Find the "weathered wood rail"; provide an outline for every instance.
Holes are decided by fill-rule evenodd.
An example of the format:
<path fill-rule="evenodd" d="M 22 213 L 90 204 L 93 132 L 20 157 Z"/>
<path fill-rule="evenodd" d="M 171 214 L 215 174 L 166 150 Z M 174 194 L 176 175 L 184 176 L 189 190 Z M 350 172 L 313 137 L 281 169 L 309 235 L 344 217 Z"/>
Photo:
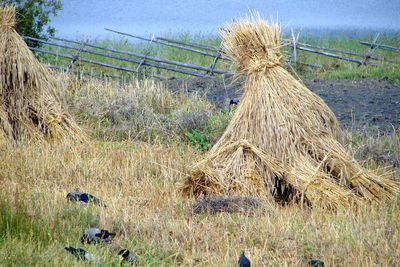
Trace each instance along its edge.
<path fill-rule="evenodd" d="M 168 46 L 185 50 L 192 52 L 193 52 L 214 58 L 218 56 L 218 54 L 214 54 L 207 52 L 199 50 L 193 49 L 183 46 L 177 45 L 162 41 L 158 40 L 151 39 L 143 37 L 137 36 L 131 34 L 118 31 L 106 28 L 105 29 L 105 30 L 116 33 L 122 35 L 138 39 L 147 41 L 151 41 L 155 43 L 157 43 Z M 220 56 L 219 58 L 225 60 L 232 60 L 229 58 L 224 56 Z"/>
<path fill-rule="evenodd" d="M 121 77 L 108 75 L 99 75 L 95 73 L 91 72 L 82 71 L 66 67 L 51 65 L 52 64 L 47 64 L 47 68 L 48 66 L 51 70 L 52 69 L 60 70 L 67 73 L 73 73 L 79 75 L 84 75 L 94 77 L 101 79 L 105 78 L 110 79 L 108 78 L 115 79 L 121 79 Z"/>
<path fill-rule="evenodd" d="M 284 40 L 281 44 L 292 47 L 292 53 L 290 57 L 292 62 L 296 62 L 297 50 L 301 50 L 307 52 L 314 53 L 350 62 L 357 63 L 360 65 L 369 65 L 377 67 L 381 64 L 369 62 L 368 60 L 374 60 L 382 62 L 386 62 L 400 64 L 400 60 L 374 56 L 371 54 L 378 48 L 385 49 L 394 52 L 400 51 L 400 48 L 393 47 L 380 44 L 376 44 L 381 33 L 376 34 L 372 42 L 372 43 L 360 41 L 360 45 L 361 44 L 369 46 L 369 50 L 365 53 L 358 53 L 339 49 L 329 48 L 307 44 L 298 42 L 299 32 L 295 38 L 295 36 L 292 29 L 292 40 Z M 343 56 L 345 55 L 349 55 L 363 58 L 362 60 L 353 57 Z M 325 52 L 322 51 L 325 51 L 333 52 L 342 54 L 342 55 Z"/>
<path fill-rule="evenodd" d="M 86 45 L 86 46 L 95 48 L 126 55 L 133 56 L 138 58 L 167 64 L 174 65 L 186 68 L 204 71 L 209 72 L 213 71 L 211 72 L 218 74 L 226 74 L 230 75 L 234 73 L 228 71 L 208 68 L 191 64 L 174 61 L 170 60 L 157 58 L 128 51 L 119 50 L 108 48 L 102 46 L 79 42 L 62 38 L 50 37 L 51 39 L 82 45 Z M 143 61 L 142 65 L 147 65 L 147 63 Z M 58 45 L 59 44 L 51 43 L 54 45 Z M 136 61 L 132 63 L 137 63 Z M 81 51 L 85 52 L 85 50 Z"/>
<path fill-rule="evenodd" d="M 218 52 L 216 53 L 222 52 L 222 49 L 217 47 L 202 45 L 204 44 L 198 44 L 190 42 L 183 42 L 167 38 L 160 37 L 156 37 L 156 39 L 168 42 L 182 45 L 191 47 L 198 48 L 206 50 L 213 52 Z"/>
<path fill-rule="evenodd" d="M 87 49 L 72 46 L 60 44 L 52 42 L 45 41 L 30 37 L 24 37 L 24 38 L 29 40 L 36 41 L 46 44 L 60 47 L 69 49 L 78 50 L 81 52 L 97 55 L 120 60 L 129 62 L 137 64 L 140 64 L 153 67 L 172 71 L 185 74 L 201 77 L 206 77 L 207 75 L 194 72 L 183 69 L 176 68 L 161 64 L 157 64 L 147 61 L 142 62 L 139 60 L 132 59 L 127 57 L 120 56 L 108 53 L 104 53 Z M 83 62 L 85 62 L 95 64 L 86 60 L 86 61 Z M 44 52 L 42 51 L 44 53 L 48 53 L 49 51 Z M 82 59 L 78 59 L 78 60 L 83 61 Z M 120 68 L 119 70 L 125 70 Z M 111 67 L 114 68 L 115 68 L 115 66 Z"/>
<path fill-rule="evenodd" d="M 89 59 L 81 58 L 81 57 L 77 60 L 84 62 L 104 67 L 111 68 L 123 71 L 134 73 L 141 73 L 138 70 L 114 65 L 106 63 L 95 61 Z M 76 60 L 76 57 L 71 55 L 64 54 L 50 51 L 38 48 L 30 47 L 30 50 L 55 56 L 60 57 L 67 58 L 72 60 Z M 150 75 L 155 78 L 164 79 L 168 79 L 165 77 L 160 75 L 154 74 Z"/>
<path fill-rule="evenodd" d="M 218 74 L 233 75 L 233 73 L 225 70 L 221 70 L 213 68 L 209 68 L 201 66 L 153 57 L 132 52 L 113 49 L 91 44 L 61 38 L 51 37 L 50 38 L 55 40 L 82 45 L 80 47 L 57 43 L 43 40 L 31 37 L 24 36 L 25 39 L 42 43 L 47 45 L 59 47 L 78 51 L 80 53 L 82 52 L 128 62 L 136 64 L 140 66 L 143 65 L 189 75 L 200 77 L 208 77 L 211 75 Z M 74 56 L 73 55 L 61 54 L 47 50 L 30 47 L 32 51 L 35 51 L 61 57 L 70 59 L 73 61 L 79 61 L 114 69 L 136 73 L 141 73 L 138 69 L 133 69 L 109 64 Z M 86 46 L 126 55 L 132 56 L 142 59 L 138 60 L 123 56 L 108 53 L 104 53 L 84 48 L 82 46 Z M 166 79 L 166 77 L 159 75 L 153 74 L 150 76 L 157 78 Z M 190 69 L 204 71 L 205 73 L 198 72 L 187 70 Z M 169 65 L 181 66 L 182 68 L 173 67 Z M 155 62 L 165 63 L 166 64 L 153 63 Z"/>
<path fill-rule="evenodd" d="M 354 59 L 356 58 L 347 57 L 339 55 L 321 51 L 300 46 L 296 46 L 296 49 L 304 51 L 322 55 L 338 59 L 345 60 L 345 61 L 357 63 L 361 65 L 366 65 L 379 66 L 379 64 L 377 64 L 369 62 L 364 62 L 364 60 Z"/>
<path fill-rule="evenodd" d="M 325 51 L 335 52 L 343 54 L 355 56 L 364 58 L 366 55 L 364 54 L 337 49 L 329 48 L 318 46 L 311 45 L 303 43 L 297 43 L 298 46 L 300 46 L 304 48 L 308 48 L 320 50 Z M 400 62 L 399 60 L 389 59 L 387 58 L 374 56 L 370 55 L 368 58 L 373 60 L 390 62 L 391 63 L 395 63 L 400 64 Z M 292 43 L 286 43 L 287 45 L 292 46 Z"/>
<path fill-rule="evenodd" d="M 379 49 L 381 49 L 397 53 L 400 53 L 400 48 L 395 47 L 386 45 L 370 43 L 368 42 L 360 41 L 360 44 L 372 47 Z"/>
<path fill-rule="evenodd" d="M 148 40 L 147 53 L 141 54 L 130 51 L 119 50 L 85 42 L 80 42 L 63 38 L 48 37 L 54 41 L 45 40 L 29 37 L 23 37 L 27 40 L 38 42 L 51 46 L 77 51 L 75 55 L 65 54 L 39 48 L 30 47 L 32 51 L 48 54 L 53 56 L 66 58 L 71 60 L 70 64 L 66 67 L 60 66 L 50 66 L 50 67 L 66 71 L 88 75 L 90 75 L 90 72 L 83 72 L 72 69 L 73 64 L 78 61 L 86 63 L 136 74 L 141 74 L 161 79 L 167 79 L 167 77 L 158 74 L 144 73 L 141 69 L 142 66 L 146 66 L 197 77 L 209 77 L 213 75 L 233 75 L 234 73 L 226 70 L 216 69 L 218 60 L 232 61 L 232 59 L 225 55 L 222 48 L 189 42 L 185 42 L 162 37 L 146 38 L 110 29 L 105 30 L 118 34 L 146 41 Z M 323 66 L 304 62 L 297 61 L 297 50 L 312 53 L 362 65 L 379 66 L 381 62 L 386 62 L 400 64 L 400 60 L 372 55 L 375 50 L 379 48 L 393 52 L 400 52 L 400 48 L 375 43 L 379 37 L 377 33 L 372 43 L 360 41 L 360 44 L 369 46 L 368 52 L 364 53 L 359 53 L 332 48 L 324 47 L 298 42 L 299 32 L 296 36 L 292 30 L 292 40 L 282 40 L 282 46 L 287 46 L 292 48 L 292 54 L 286 61 L 290 64 L 299 64 L 315 68 L 320 68 Z M 213 58 L 211 65 L 207 67 L 150 56 L 150 45 L 155 43 L 194 53 Z M 119 61 L 127 62 L 136 66 L 135 68 L 116 65 L 84 58 L 80 53 L 85 53 L 99 56 L 105 58 L 110 58 Z M 380 61 L 378 63 L 370 62 L 370 60 Z"/>
<path fill-rule="evenodd" d="M 220 59 L 228 61 L 232 61 L 232 59 L 228 57 L 221 55 L 224 53 L 223 49 L 214 47 L 207 46 L 199 44 L 191 43 L 187 43 L 175 40 L 159 37 L 154 38 L 162 41 L 154 41 L 154 39 L 151 39 L 137 36 L 126 33 L 105 28 L 105 30 L 126 36 L 142 40 L 150 41 L 153 40 L 153 42 L 172 47 L 189 51 L 191 52 L 214 57 L 214 61 L 211 65 L 216 65 L 216 60 Z M 311 67 L 317 68 L 321 68 L 321 66 L 315 64 L 300 62 L 296 63 L 304 65 Z M 218 53 L 214 54 L 186 47 L 185 46 L 194 47 Z M 286 62 L 291 62 L 290 60 L 286 60 Z"/>

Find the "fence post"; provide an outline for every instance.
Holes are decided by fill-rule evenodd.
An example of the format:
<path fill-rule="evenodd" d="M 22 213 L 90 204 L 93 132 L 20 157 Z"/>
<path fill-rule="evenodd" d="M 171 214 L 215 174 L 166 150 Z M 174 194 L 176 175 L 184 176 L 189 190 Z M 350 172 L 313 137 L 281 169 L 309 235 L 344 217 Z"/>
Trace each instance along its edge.
<path fill-rule="evenodd" d="M 292 27 L 291 32 L 292 40 L 293 44 L 292 49 L 292 53 L 290 59 L 290 63 L 297 63 L 297 43 L 299 38 L 300 32 L 297 33 L 297 36 L 294 35 L 294 32 Z"/>
<path fill-rule="evenodd" d="M 366 64 L 368 60 L 372 54 L 378 47 L 376 44 L 377 41 L 380 35 L 379 31 L 375 36 L 372 43 L 371 43 L 370 47 L 368 51 L 365 55 L 364 60 L 362 63 L 362 65 L 366 65 Z"/>
<path fill-rule="evenodd" d="M 207 72 L 211 75 L 209 76 L 213 76 L 214 74 L 214 72 L 213 72 L 218 60 L 221 56 L 222 52 L 221 54 L 222 50 L 220 49 L 215 56 L 211 65 L 210 66 L 210 71 Z"/>
<path fill-rule="evenodd" d="M 136 69 L 136 70 L 139 74 L 139 70 L 141 66 L 142 66 L 150 52 L 152 47 L 151 45 L 154 39 L 154 34 L 152 34 L 151 38 L 148 43 L 146 49 L 146 51 L 143 58 L 139 64 Z"/>
<path fill-rule="evenodd" d="M 87 38 L 82 42 L 82 44 L 80 48 L 74 56 L 74 57 L 70 62 L 67 68 L 67 69 L 71 69 L 74 63 L 78 61 L 79 61 L 80 54 L 86 45 L 87 41 L 88 41 Z"/>

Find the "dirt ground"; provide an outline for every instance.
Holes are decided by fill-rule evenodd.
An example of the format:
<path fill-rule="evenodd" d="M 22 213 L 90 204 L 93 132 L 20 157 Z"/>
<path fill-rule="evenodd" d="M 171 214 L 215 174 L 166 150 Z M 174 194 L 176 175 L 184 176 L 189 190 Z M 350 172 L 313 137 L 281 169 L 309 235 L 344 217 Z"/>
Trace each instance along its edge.
<path fill-rule="evenodd" d="M 307 79 L 302 81 L 309 89 L 321 97 L 333 111 L 344 128 L 363 128 L 372 126 L 382 131 L 391 131 L 394 129 L 400 129 L 400 84 L 389 84 L 386 80 L 374 79 L 344 80 L 318 79 Z M 236 99 L 240 97 L 242 93 L 242 87 L 243 81 L 230 82 L 230 80 L 218 78 L 192 78 L 190 79 L 173 79 L 168 82 L 168 87 L 173 91 L 185 90 L 192 93 L 205 94 L 207 98 L 219 108 L 223 108 L 227 106 L 231 99 Z"/>

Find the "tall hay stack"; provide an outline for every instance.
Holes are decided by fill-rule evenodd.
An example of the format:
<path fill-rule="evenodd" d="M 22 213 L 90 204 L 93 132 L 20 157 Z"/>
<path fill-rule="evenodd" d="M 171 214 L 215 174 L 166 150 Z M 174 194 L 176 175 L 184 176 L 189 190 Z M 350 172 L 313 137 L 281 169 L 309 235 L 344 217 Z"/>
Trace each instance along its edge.
<path fill-rule="evenodd" d="M 15 8 L 11 6 L 0 6 L 0 140 L 13 140 L 17 141 L 25 139 L 32 140 L 44 140 L 48 141 L 73 140 L 82 141 L 85 137 L 81 130 L 69 114 L 63 111 L 60 99 L 57 95 L 57 91 L 60 87 L 50 70 L 44 66 L 37 60 L 23 40 L 14 29 L 15 25 Z"/>
<path fill-rule="evenodd" d="M 363 168 L 347 153 L 338 140 L 343 136 L 336 117 L 327 105 L 316 95 L 295 79 L 282 67 L 280 47 L 280 27 L 275 24 L 270 25 L 257 14 L 252 17 L 229 24 L 225 31 L 221 33 L 226 52 L 236 63 L 241 73 L 246 76 L 244 94 L 230 123 L 223 135 L 202 160 L 195 165 L 182 187 L 184 194 L 196 196 L 251 195 L 285 203 L 294 201 L 332 209 L 342 206 L 349 207 L 364 200 L 379 201 L 391 198 L 398 190 L 397 183 Z"/>

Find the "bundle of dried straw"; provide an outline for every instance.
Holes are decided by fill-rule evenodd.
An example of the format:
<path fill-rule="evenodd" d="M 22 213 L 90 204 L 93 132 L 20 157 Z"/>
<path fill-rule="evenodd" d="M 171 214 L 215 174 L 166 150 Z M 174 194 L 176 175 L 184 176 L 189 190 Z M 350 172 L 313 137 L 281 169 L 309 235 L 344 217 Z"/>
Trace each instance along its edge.
<path fill-rule="evenodd" d="M 11 6 L 0 6 L 0 139 L 15 140 L 29 139 L 53 141 L 64 140 L 84 140 L 84 135 L 81 130 L 71 117 L 70 115 L 63 111 L 60 99 L 56 93 L 60 86 L 49 70 L 39 62 L 31 52 L 23 40 L 14 29 L 15 25 L 15 8 Z"/>
<path fill-rule="evenodd" d="M 393 181 L 373 173 L 360 166 L 344 149 L 339 141 L 343 135 L 336 118 L 327 105 L 316 95 L 295 79 L 282 67 L 280 47 L 280 27 L 275 24 L 270 25 L 257 14 L 227 25 L 226 31 L 221 32 L 225 50 L 236 63 L 240 73 L 246 76 L 244 94 L 230 123 L 223 135 L 202 160 L 195 165 L 182 188 L 186 195 L 202 196 L 221 195 L 251 195 L 286 203 L 294 201 L 329 208 L 335 208 L 339 206 L 351 206 L 364 200 L 377 201 L 391 198 L 398 190 L 397 184 Z"/>

